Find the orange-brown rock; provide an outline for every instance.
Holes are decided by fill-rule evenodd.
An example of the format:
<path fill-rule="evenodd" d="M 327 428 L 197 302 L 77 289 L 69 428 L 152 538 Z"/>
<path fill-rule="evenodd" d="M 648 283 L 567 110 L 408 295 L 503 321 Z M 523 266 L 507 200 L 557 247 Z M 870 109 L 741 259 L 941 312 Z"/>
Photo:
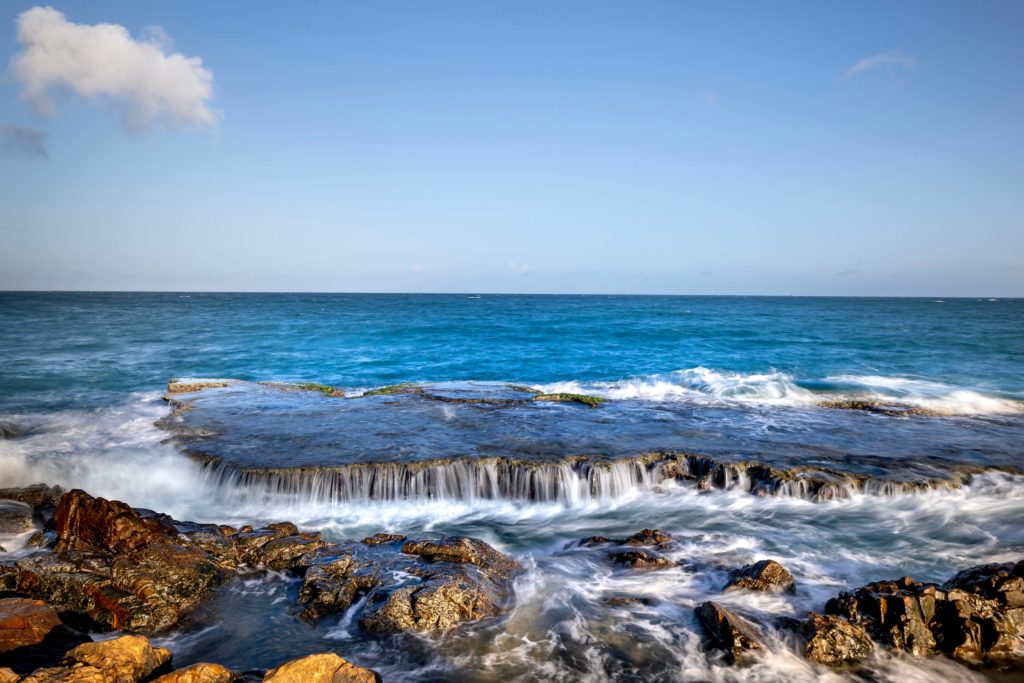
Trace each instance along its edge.
<path fill-rule="evenodd" d="M 328 653 L 311 655 L 288 662 L 267 672 L 264 678 L 264 683 L 379 683 L 381 677 L 374 671 L 354 665 L 336 654 Z"/>

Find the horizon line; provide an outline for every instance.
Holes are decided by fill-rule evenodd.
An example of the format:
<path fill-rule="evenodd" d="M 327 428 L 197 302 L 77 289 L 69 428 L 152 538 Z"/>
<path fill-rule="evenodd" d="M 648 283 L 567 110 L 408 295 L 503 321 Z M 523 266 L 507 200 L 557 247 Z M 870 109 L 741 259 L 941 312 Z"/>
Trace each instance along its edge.
<path fill-rule="evenodd" d="M 987 300 L 1024 300 L 1024 296 L 980 295 L 879 295 L 853 294 L 781 294 L 663 293 L 581 293 L 559 292 L 506 292 L 460 291 L 415 292 L 389 291 L 369 292 L 365 291 L 237 290 L 188 290 L 72 289 L 0 289 L 0 294 L 145 294 L 214 295 L 329 295 L 352 296 L 526 296 L 548 297 L 563 296 L 588 297 L 661 297 L 806 298 L 910 299 L 964 299 Z"/>

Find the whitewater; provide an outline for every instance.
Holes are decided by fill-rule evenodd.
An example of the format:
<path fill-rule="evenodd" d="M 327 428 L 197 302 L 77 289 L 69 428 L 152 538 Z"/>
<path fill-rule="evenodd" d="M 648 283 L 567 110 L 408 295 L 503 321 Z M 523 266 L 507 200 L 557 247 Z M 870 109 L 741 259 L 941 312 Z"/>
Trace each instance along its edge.
<path fill-rule="evenodd" d="M 180 664 L 214 660 L 239 670 L 270 667 L 297 652 L 335 649 L 393 680 L 981 681 L 1006 679 L 941 658 L 921 659 L 880 649 L 855 674 L 808 665 L 774 617 L 800 617 L 844 589 L 904 575 L 940 583 L 964 567 L 1024 557 L 1024 363 L 1021 301 L 811 300 L 695 297 L 445 297 L 270 295 L 0 295 L 0 299 L 0 428 L 0 488 L 46 482 L 169 514 L 177 519 L 237 525 L 288 521 L 337 541 L 379 533 L 475 536 L 524 564 L 507 614 L 440 634 L 371 637 L 347 614 L 309 626 L 289 611 L 299 587 L 296 578 L 273 572 L 230 585 L 184 626 L 158 636 Z M 796 485 L 765 491 L 740 475 L 711 480 L 665 477 L 650 453 L 708 459 L 735 474 L 735 462 L 819 469 L 864 483 L 836 486 L 841 495 L 816 496 Z M 770 652 L 744 668 L 707 657 L 692 609 L 708 598 L 763 621 Z M 656 526 L 679 541 L 669 556 L 720 570 L 631 573 L 613 568 L 572 545 L 589 536 L 621 537 Z M 446 397 L 468 386 L 477 393 L 520 384 L 548 394 L 588 394 L 607 400 L 597 408 L 571 404 L 466 404 L 416 395 L 362 396 L 375 389 L 406 382 Z M 718 592 L 727 569 L 768 557 L 781 561 L 798 579 L 796 595 Z M 164 397 L 167 381 L 175 377 L 231 380 L 180 414 Z M 402 478 L 390 489 L 339 485 L 346 468 L 385 466 L 435 473 Z M 280 390 L 265 383 L 323 382 L 344 391 L 345 398 Z M 9 558 L 31 552 L 28 533 L 0 538 Z M 525 488 L 504 484 L 516 466 L 541 473 Z M 610 608 L 605 601 L 618 594 L 648 598 L 647 603 Z M 298 464 L 313 474 L 304 478 L 272 473 Z"/>

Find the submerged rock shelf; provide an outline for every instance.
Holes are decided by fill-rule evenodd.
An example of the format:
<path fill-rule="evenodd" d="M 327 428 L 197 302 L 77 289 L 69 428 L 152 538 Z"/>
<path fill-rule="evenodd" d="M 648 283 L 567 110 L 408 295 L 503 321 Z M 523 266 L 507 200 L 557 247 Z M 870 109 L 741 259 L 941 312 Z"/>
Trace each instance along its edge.
<path fill-rule="evenodd" d="M 504 384 L 452 383 L 384 387 L 350 400 L 342 390 L 318 385 L 270 385 L 228 380 L 192 380 L 170 384 L 168 397 L 173 413 L 158 423 L 186 453 L 202 463 L 208 477 L 217 483 L 274 495 L 327 503 L 429 499 L 460 500 L 499 499 L 569 503 L 620 497 L 673 482 L 690 482 L 702 490 L 738 490 L 761 496 L 786 496 L 818 501 L 848 498 L 858 494 L 887 495 L 960 487 L 987 470 L 1017 473 L 1020 454 L 989 448 L 976 429 L 930 417 L 903 418 L 852 412 L 837 424 L 833 410 L 820 428 L 806 410 L 794 412 L 792 425 L 766 425 L 759 411 L 626 401 L 599 403 L 600 410 L 573 395 L 552 395 L 565 402 L 537 402 L 539 395 L 528 387 Z M 974 438 L 970 448 L 952 448 L 948 439 Z M 871 432 L 852 436 L 867 420 L 871 420 Z M 787 433 L 799 429 L 800 445 Z"/>

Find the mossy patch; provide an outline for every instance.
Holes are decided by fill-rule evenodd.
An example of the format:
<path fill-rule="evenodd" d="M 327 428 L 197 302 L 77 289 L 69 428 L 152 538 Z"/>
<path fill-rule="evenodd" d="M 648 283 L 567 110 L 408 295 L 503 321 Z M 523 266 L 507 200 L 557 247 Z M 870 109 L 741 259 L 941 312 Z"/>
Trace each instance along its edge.
<path fill-rule="evenodd" d="M 295 386 L 299 389 L 310 391 L 317 391 L 329 397 L 345 397 L 344 391 L 335 387 L 318 383 L 301 383 Z"/>
<path fill-rule="evenodd" d="M 364 392 L 361 396 L 363 397 L 381 395 L 387 395 L 401 393 L 410 393 L 418 387 L 415 383 L 407 382 L 398 384 L 381 387 Z"/>
<path fill-rule="evenodd" d="M 538 401 L 569 402 L 580 403 L 592 408 L 595 408 L 607 400 L 603 398 L 589 395 L 563 392 L 564 393 L 542 394 L 538 394 L 532 399 Z"/>
<path fill-rule="evenodd" d="M 868 400 L 847 399 L 843 400 L 824 401 L 817 403 L 820 407 L 843 410 L 857 410 L 890 416 L 903 417 L 914 415 L 933 416 L 940 414 L 936 411 L 914 406 L 899 404 L 885 404 L 880 402 Z"/>

